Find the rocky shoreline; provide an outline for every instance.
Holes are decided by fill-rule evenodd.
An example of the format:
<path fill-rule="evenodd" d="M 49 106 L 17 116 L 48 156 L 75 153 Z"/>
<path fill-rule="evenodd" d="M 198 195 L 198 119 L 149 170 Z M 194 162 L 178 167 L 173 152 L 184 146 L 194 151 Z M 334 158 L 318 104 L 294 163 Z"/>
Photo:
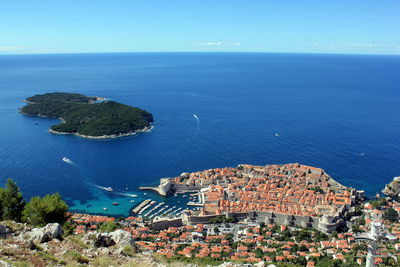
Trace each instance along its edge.
<path fill-rule="evenodd" d="M 385 187 L 382 191 L 385 195 L 391 196 L 400 197 L 400 176 L 398 177 L 394 177 L 392 181 L 388 184 Z"/>
<path fill-rule="evenodd" d="M 141 129 L 134 131 L 124 133 L 109 135 L 96 136 L 84 135 L 77 133 L 75 133 L 61 132 L 50 129 L 47 131 L 53 134 L 64 135 L 73 135 L 84 138 L 91 139 L 111 139 L 130 136 L 136 135 L 136 134 L 145 132 L 149 132 L 155 127 L 152 125 L 148 126 L 150 127 L 145 127 Z M 20 110 L 19 109 L 19 113 L 23 115 L 30 116 L 52 119 L 59 119 L 63 124 L 66 121 L 62 118 L 50 117 L 39 114 L 34 115 L 32 114 L 25 113 Z"/>
<path fill-rule="evenodd" d="M 141 129 L 138 130 L 125 133 L 124 133 L 109 135 L 96 136 L 84 135 L 77 133 L 73 133 L 61 132 L 55 131 L 51 129 L 48 130 L 50 133 L 62 135 L 73 135 L 84 138 L 91 139 L 113 139 L 123 137 L 132 136 L 138 134 L 138 133 L 149 132 L 155 127 L 151 125 L 149 127 L 145 127 Z M 61 119 L 62 121 L 62 118 L 58 118 Z"/>

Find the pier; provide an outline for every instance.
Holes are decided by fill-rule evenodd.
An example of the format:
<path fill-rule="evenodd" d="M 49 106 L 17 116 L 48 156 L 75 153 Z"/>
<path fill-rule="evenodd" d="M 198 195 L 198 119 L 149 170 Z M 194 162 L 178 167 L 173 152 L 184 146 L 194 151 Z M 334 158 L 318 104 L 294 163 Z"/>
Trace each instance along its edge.
<path fill-rule="evenodd" d="M 146 206 L 151 202 L 151 199 L 146 199 L 133 209 L 132 210 L 133 213 L 137 214 Z"/>

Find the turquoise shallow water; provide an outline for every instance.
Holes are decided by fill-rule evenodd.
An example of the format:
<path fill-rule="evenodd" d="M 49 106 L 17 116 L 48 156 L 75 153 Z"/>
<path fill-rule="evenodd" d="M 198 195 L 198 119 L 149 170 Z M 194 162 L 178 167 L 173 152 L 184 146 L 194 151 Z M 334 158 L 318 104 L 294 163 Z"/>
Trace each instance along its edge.
<path fill-rule="evenodd" d="M 144 199 L 150 198 L 182 206 L 187 199 L 179 197 L 163 198 L 151 192 L 146 196 L 138 190 L 139 186 L 157 185 L 160 177 L 176 176 L 183 172 L 235 165 L 242 163 L 259 164 L 298 162 L 323 168 L 335 179 L 344 184 L 365 190 L 371 195 L 377 192 L 395 176 L 400 175 L 400 109 L 400 56 L 382 56 L 232 53 L 134 53 L 128 54 L 28 55 L 0 56 L 0 183 L 10 176 L 16 180 L 27 198 L 57 191 L 67 200 L 72 210 L 101 213 L 104 206 L 108 208 L 107 214 L 128 215 L 130 207 Z M 18 114 L 17 108 L 23 105 L 22 100 L 34 94 L 54 91 L 77 92 L 110 98 L 120 102 L 141 107 L 152 113 L 155 119 L 154 128 L 151 132 L 114 140 L 87 140 L 72 136 L 52 135 L 46 131 L 56 120 L 28 117 Z M 130 202 L 131 198 L 99 189 L 94 185 L 114 187 L 115 192 L 138 194 L 134 204 Z M 65 156 L 72 160 L 74 165 L 65 164 L 61 159 Z M 113 201 L 118 201 L 120 206 L 111 206 Z"/>

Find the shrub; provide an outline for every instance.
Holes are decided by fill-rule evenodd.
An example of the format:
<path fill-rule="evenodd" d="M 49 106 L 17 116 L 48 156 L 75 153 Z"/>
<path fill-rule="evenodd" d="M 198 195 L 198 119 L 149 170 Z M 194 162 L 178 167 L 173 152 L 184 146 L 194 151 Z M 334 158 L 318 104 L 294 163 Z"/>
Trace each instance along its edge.
<path fill-rule="evenodd" d="M 62 224 L 67 220 L 66 213 L 68 209 L 68 205 L 62 200 L 60 194 L 57 193 L 53 194 L 49 194 L 42 198 L 38 196 L 32 197 L 29 203 L 25 207 L 23 211 L 23 221 L 36 226 L 43 226 L 49 223 L 58 223 Z"/>
<path fill-rule="evenodd" d="M 385 210 L 383 216 L 384 219 L 392 222 L 397 222 L 399 218 L 399 215 L 397 211 L 392 208 L 388 208 L 390 209 Z"/>
<path fill-rule="evenodd" d="M 111 232 L 117 229 L 117 224 L 115 222 L 109 221 L 107 222 L 106 222 L 99 224 L 99 231 L 102 232 Z"/>

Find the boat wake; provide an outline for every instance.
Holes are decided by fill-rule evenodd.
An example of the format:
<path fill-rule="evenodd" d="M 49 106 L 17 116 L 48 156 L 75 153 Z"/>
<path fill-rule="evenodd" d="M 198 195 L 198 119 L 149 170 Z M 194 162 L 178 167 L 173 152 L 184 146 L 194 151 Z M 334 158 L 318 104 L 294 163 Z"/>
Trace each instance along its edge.
<path fill-rule="evenodd" d="M 112 187 L 106 187 L 98 185 L 92 185 L 95 187 L 105 191 L 112 192 L 113 191 Z"/>
<path fill-rule="evenodd" d="M 196 120 L 199 125 L 200 123 L 199 117 L 195 114 L 193 114 L 193 116 Z"/>
<path fill-rule="evenodd" d="M 132 197 L 133 198 L 138 197 L 138 195 L 128 193 L 114 192 L 114 194 L 115 194 L 128 197 Z"/>

